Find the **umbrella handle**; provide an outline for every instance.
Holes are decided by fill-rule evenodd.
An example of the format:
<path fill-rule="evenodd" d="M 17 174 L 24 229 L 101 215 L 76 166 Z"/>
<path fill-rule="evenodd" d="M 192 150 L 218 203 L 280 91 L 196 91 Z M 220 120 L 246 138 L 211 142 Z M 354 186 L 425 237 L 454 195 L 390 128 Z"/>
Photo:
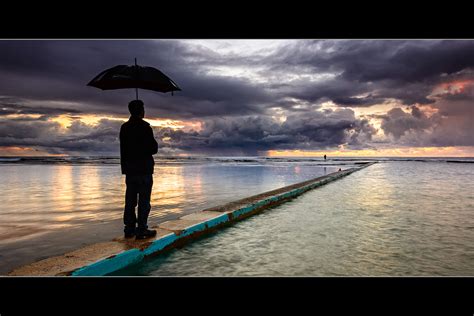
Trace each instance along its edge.
<path fill-rule="evenodd" d="M 136 57 L 135 59 L 135 65 L 136 73 L 138 74 L 137 59 Z M 138 100 L 138 88 L 135 88 L 136 92 L 136 100 Z"/>

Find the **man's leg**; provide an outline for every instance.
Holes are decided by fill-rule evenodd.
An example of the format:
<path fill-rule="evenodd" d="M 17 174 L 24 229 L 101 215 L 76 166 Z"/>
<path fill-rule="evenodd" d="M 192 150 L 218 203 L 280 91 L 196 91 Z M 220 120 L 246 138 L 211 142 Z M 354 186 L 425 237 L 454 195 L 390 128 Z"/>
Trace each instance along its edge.
<path fill-rule="evenodd" d="M 147 222 L 150 210 L 151 210 L 151 206 L 150 202 L 153 183 L 153 175 L 144 175 L 141 180 L 141 184 L 139 189 L 138 210 L 138 232 L 142 232 L 146 231 L 148 227 Z"/>
<path fill-rule="evenodd" d="M 136 177 L 126 175 L 126 185 L 125 204 L 123 220 L 125 225 L 124 232 L 127 235 L 135 234 L 137 220 L 135 212 L 135 208 L 137 205 L 137 196 L 139 187 L 136 180 Z"/>

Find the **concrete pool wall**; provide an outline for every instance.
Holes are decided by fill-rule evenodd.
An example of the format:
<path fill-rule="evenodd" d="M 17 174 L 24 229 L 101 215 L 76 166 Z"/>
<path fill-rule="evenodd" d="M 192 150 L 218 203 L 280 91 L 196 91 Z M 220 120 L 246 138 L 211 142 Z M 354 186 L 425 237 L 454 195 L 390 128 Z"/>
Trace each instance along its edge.
<path fill-rule="evenodd" d="M 327 175 L 277 189 L 207 209 L 184 216 L 176 220 L 167 221 L 159 224 L 153 228 L 157 230 L 157 236 L 150 239 L 137 241 L 133 239 L 117 238 L 108 242 L 93 244 L 61 256 L 51 257 L 13 270 L 7 275 L 14 276 L 100 276 L 108 274 L 139 262 L 149 256 L 156 255 L 185 244 L 201 236 L 272 207 L 283 203 L 302 194 L 307 191 L 336 180 L 375 163 L 361 163 L 358 167 L 332 173 Z"/>

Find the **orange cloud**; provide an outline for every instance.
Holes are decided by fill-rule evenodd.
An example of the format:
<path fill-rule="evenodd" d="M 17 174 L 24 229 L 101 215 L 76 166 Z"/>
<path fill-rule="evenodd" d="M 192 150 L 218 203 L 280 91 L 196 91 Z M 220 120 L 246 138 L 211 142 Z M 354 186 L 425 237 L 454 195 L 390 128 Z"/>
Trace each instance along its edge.
<path fill-rule="evenodd" d="M 74 120 L 79 120 L 79 121 L 88 125 L 96 125 L 102 119 L 123 121 L 124 123 L 129 117 L 114 117 L 110 116 L 88 115 L 73 116 L 67 115 L 60 115 L 50 119 L 51 121 L 59 123 L 64 128 L 70 126 Z M 145 118 L 146 121 L 150 123 L 151 126 L 165 128 L 170 128 L 174 130 L 183 129 L 184 131 L 188 131 L 192 129 L 199 131 L 202 129 L 201 122 L 197 121 L 186 121 L 166 119 L 156 118 Z"/>
<path fill-rule="evenodd" d="M 45 151 L 29 147 L 7 146 L 0 146 L 0 156 L 66 156 L 63 154 L 51 154 Z"/>
<path fill-rule="evenodd" d="M 465 91 L 466 87 L 474 85 L 474 80 L 471 80 L 468 79 L 464 80 L 457 80 L 449 82 L 442 83 L 435 87 L 432 94 L 434 96 L 438 96 L 448 94 L 457 94 L 462 93 Z"/>
<path fill-rule="evenodd" d="M 320 157 L 325 154 L 329 156 L 348 157 L 474 157 L 474 147 L 469 146 L 467 147 L 411 147 L 389 148 L 374 150 L 370 149 L 358 150 L 347 150 L 343 149 L 322 151 L 324 150 L 312 151 L 290 150 L 273 150 L 267 151 L 267 155 L 271 157 Z"/>

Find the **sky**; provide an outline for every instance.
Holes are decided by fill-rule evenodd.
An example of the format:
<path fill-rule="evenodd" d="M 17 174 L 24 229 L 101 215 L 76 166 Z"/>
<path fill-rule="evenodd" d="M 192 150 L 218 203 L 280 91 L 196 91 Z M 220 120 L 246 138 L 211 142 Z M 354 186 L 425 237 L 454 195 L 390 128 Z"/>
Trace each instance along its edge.
<path fill-rule="evenodd" d="M 474 156 L 474 40 L 175 40 L 0 40 L 0 156 L 87 155 L 119 155 L 119 126 L 129 118 L 127 104 L 136 97 L 133 89 L 103 91 L 86 85 L 98 73 L 119 64 L 133 64 L 135 56 L 140 65 L 156 67 L 175 81 L 182 90 L 171 94 L 140 90 L 140 97 L 145 103 L 146 119 L 152 126 L 162 155 L 184 156 L 193 155 L 226 156 L 318 156 L 325 154 L 336 156 L 452 156 Z"/>

